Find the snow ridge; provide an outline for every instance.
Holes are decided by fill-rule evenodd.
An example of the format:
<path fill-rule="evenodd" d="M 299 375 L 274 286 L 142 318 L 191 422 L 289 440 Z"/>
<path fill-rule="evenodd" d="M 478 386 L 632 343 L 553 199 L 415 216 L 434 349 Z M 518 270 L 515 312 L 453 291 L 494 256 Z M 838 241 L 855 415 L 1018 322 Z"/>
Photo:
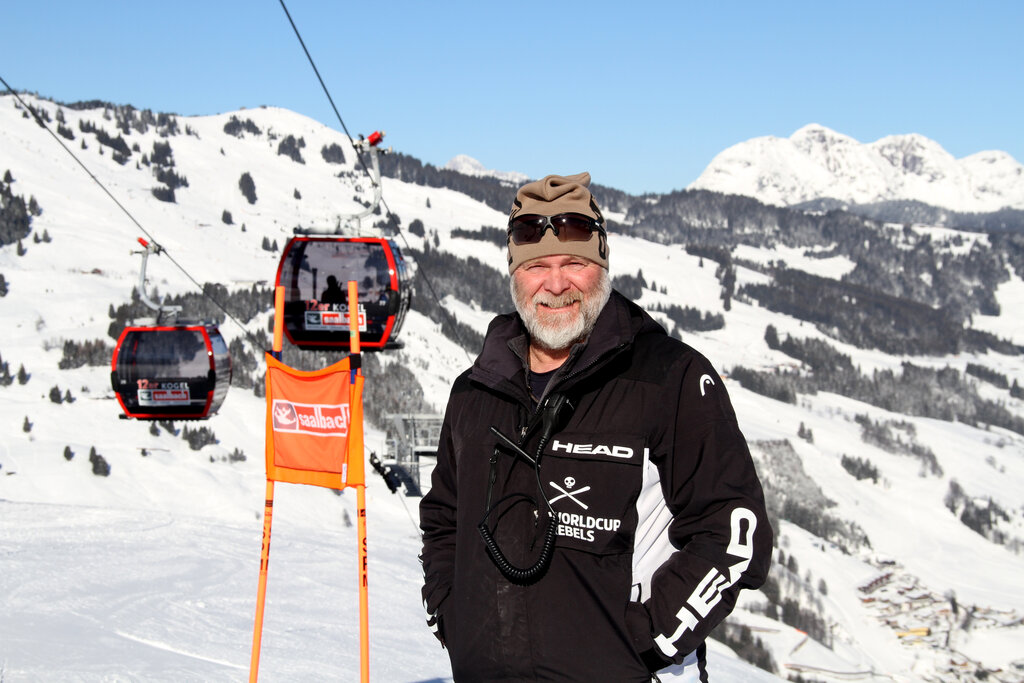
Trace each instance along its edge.
<path fill-rule="evenodd" d="M 822 198 L 832 198 L 851 204 L 867 204 L 891 200 L 913 200 L 962 212 L 989 212 L 1005 208 L 1024 208 L 1024 166 L 1003 151 L 983 151 L 957 160 L 937 142 L 918 134 L 892 135 L 866 144 L 818 124 L 808 124 L 788 138 L 771 136 L 759 137 L 737 144 L 719 153 L 689 188 L 752 196 L 766 203 L 787 206 Z"/>
<path fill-rule="evenodd" d="M 488 169 L 479 161 L 463 153 L 454 157 L 445 164 L 444 169 L 458 172 L 467 175 L 482 177 L 493 177 L 513 185 L 520 185 L 530 180 L 529 176 L 523 173 L 512 171 L 501 171 Z"/>

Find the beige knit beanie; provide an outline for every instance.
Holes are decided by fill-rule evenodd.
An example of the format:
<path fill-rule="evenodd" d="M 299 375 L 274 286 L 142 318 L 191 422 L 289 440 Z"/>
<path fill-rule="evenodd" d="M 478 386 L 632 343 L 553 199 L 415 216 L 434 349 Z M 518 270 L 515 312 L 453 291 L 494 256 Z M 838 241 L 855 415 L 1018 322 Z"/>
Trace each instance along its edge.
<path fill-rule="evenodd" d="M 509 218 L 511 222 L 518 215 L 535 214 L 550 216 L 565 213 L 577 213 L 595 218 L 603 226 L 603 217 L 589 189 L 591 177 L 588 172 L 567 176 L 549 175 L 542 179 L 528 183 L 518 190 Z M 603 231 L 594 231 L 588 241 L 560 241 L 552 231 L 546 230 L 538 243 L 517 245 L 509 238 L 507 242 L 509 273 L 513 272 L 525 261 L 544 256 L 560 254 L 571 254 L 585 257 L 608 269 L 608 250 L 606 236 Z"/>

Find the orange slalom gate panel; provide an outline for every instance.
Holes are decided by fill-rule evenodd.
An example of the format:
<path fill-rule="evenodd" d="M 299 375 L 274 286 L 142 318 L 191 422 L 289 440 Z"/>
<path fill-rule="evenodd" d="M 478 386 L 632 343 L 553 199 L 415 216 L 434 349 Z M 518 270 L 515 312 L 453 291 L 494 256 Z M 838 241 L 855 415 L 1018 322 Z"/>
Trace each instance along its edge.
<path fill-rule="evenodd" d="M 336 488 L 364 485 L 362 417 L 362 391 L 364 378 L 359 374 L 353 380 L 349 360 L 343 360 L 319 371 L 300 371 L 286 365 L 266 353 L 267 370 L 266 379 L 267 418 L 266 459 L 267 478 L 271 480 Z"/>

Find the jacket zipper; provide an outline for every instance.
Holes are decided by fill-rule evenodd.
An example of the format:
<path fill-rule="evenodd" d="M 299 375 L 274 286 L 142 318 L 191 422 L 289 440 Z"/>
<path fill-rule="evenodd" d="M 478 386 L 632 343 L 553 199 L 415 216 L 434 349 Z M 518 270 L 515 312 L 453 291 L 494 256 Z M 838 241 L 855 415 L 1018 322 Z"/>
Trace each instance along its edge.
<path fill-rule="evenodd" d="M 559 380 L 558 386 L 563 385 L 571 379 L 612 358 L 631 344 L 631 340 L 620 344 L 581 367 L 573 370 Z M 550 388 L 545 390 L 544 399 L 546 399 L 550 392 Z M 540 409 L 543 404 L 543 400 L 539 402 L 535 412 Z"/>

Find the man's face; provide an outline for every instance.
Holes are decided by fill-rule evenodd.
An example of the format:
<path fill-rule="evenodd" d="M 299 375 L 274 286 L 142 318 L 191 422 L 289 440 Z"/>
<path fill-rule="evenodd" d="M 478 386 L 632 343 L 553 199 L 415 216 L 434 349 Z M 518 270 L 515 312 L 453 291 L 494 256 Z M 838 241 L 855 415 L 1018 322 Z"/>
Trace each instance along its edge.
<path fill-rule="evenodd" d="M 610 284 L 606 270 L 588 259 L 572 255 L 552 255 L 529 260 L 515 270 L 511 279 L 512 297 L 531 337 L 531 342 L 549 350 L 564 350 L 589 335 L 610 294 Z"/>

